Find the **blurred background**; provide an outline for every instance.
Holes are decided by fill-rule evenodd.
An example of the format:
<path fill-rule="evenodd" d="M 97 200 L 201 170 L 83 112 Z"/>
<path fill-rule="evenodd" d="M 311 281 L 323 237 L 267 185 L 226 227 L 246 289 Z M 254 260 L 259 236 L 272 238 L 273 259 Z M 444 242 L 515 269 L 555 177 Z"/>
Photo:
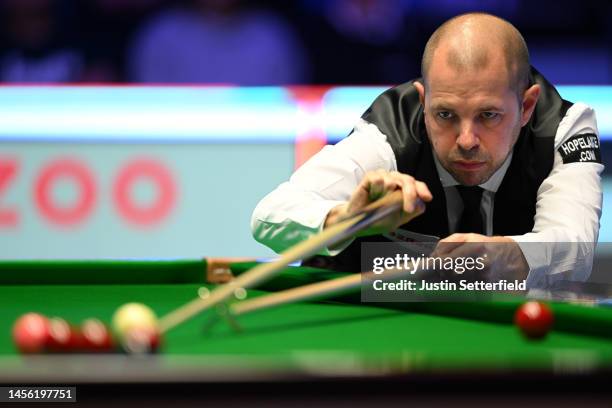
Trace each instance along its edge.
<path fill-rule="evenodd" d="M 267 257 L 273 254 L 250 238 L 249 215 L 258 201 L 326 143 L 334 143 L 344 137 L 375 97 L 386 88 L 419 76 L 421 54 L 426 41 L 437 26 L 454 15 L 470 11 L 486 11 L 510 20 L 523 34 L 529 46 L 533 65 L 555 84 L 566 99 L 590 103 L 597 111 L 606 162 L 612 134 L 612 3 L 604 0 L 561 1 L 407 0 L 250 1 L 232 0 L 0 0 L 0 258 L 157 258 L 215 256 Z M 600 241 L 612 241 L 612 221 L 604 210 Z M 612 179 L 605 175 L 604 190 L 612 195 Z"/>
<path fill-rule="evenodd" d="M 419 75 L 420 58 L 425 41 L 437 26 L 450 17 L 467 11 L 486 11 L 508 19 L 522 32 L 529 45 L 533 63 L 555 83 L 572 84 L 607 84 L 611 82 L 612 6 L 605 0 L 506 0 L 303 0 L 299 1 L 191 0 L 180 1 L 158 0 L 1 0 L 0 5 L 1 30 L 0 79 L 5 82 L 222 83 L 241 85 L 329 84 L 396 84 Z"/>

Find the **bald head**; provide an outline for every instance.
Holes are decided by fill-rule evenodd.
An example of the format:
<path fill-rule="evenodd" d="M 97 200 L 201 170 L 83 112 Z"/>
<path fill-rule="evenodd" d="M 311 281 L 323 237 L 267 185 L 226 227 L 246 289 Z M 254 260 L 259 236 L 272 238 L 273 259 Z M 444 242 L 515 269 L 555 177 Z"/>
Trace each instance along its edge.
<path fill-rule="evenodd" d="M 459 73 L 484 69 L 492 65 L 504 64 L 506 68 L 510 87 L 520 94 L 527 88 L 530 67 L 528 50 L 522 35 L 513 25 L 502 19 L 485 13 L 469 13 L 452 18 L 439 27 L 431 36 L 426 45 L 422 60 L 422 76 L 427 84 L 429 69 L 433 63 L 446 63 Z"/>

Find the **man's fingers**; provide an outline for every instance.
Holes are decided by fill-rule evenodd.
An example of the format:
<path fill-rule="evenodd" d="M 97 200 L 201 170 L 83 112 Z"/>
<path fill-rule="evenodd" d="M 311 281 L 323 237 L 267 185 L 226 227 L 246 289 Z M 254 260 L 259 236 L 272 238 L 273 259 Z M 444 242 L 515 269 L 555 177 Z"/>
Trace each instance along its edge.
<path fill-rule="evenodd" d="M 420 199 L 426 202 L 432 201 L 433 197 L 433 196 L 425 183 L 419 181 L 415 181 L 415 185 L 416 187 L 417 193 Z"/>
<path fill-rule="evenodd" d="M 374 201 L 382 197 L 384 193 L 385 187 L 384 179 L 380 177 L 372 177 L 369 181 L 369 186 L 368 188 L 370 201 Z"/>
<path fill-rule="evenodd" d="M 468 240 L 468 234 L 455 233 L 439 241 L 434 251 L 437 256 L 442 256 L 447 255 L 453 251 L 453 250 L 461 245 Z"/>
<path fill-rule="evenodd" d="M 370 202 L 369 197 L 370 194 L 369 189 L 369 181 L 364 178 L 359 185 L 353 192 L 349 200 L 347 207 L 347 215 L 351 215 L 359 211 Z"/>
<path fill-rule="evenodd" d="M 411 176 L 397 172 L 398 171 L 389 172 L 382 170 L 378 170 L 367 173 L 351 196 L 348 207 L 349 214 L 357 212 L 369 203 L 378 199 L 390 192 L 398 189 L 402 189 L 403 209 L 402 219 L 408 220 L 402 223 L 402 224 L 419 215 L 424 212 L 425 208 L 424 202 L 431 201 L 432 197 L 431 193 L 425 184 L 416 180 Z"/>
<path fill-rule="evenodd" d="M 413 213 L 415 210 L 415 202 L 417 198 L 417 194 L 414 181 L 413 179 L 411 180 L 406 180 L 402 186 L 403 200 L 403 208 L 406 213 Z"/>
<path fill-rule="evenodd" d="M 459 243 L 466 242 L 469 238 L 469 234 L 467 233 L 455 233 L 441 240 L 440 241 L 440 242 L 449 243 Z"/>
<path fill-rule="evenodd" d="M 391 192 L 401 188 L 401 182 L 398 180 L 394 178 L 385 178 L 384 189 L 384 194 L 386 194 L 389 192 Z"/>
<path fill-rule="evenodd" d="M 446 256 L 450 255 L 458 248 L 464 246 L 474 248 L 482 246 L 485 241 L 486 243 L 487 237 L 479 234 L 469 233 L 455 233 L 439 241 L 434 252 L 439 256 Z"/>
<path fill-rule="evenodd" d="M 459 257 L 477 257 L 485 255 L 485 249 L 483 245 L 479 243 L 468 242 L 464 242 L 454 247 L 451 251 L 447 253 L 447 256 L 454 257 L 454 258 Z"/>

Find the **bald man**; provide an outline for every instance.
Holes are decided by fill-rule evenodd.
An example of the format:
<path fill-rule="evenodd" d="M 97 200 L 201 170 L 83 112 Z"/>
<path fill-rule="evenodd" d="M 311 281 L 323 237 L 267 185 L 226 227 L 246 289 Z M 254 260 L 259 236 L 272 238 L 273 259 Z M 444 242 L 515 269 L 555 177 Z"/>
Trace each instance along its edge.
<path fill-rule="evenodd" d="M 428 240 L 438 236 L 447 244 L 443 251 L 457 251 L 473 242 L 485 243 L 490 258 L 500 268 L 487 268 L 487 279 L 525 279 L 529 287 L 548 287 L 560 280 L 586 280 L 590 274 L 595 243 L 598 237 L 602 198 L 600 175 L 602 169 L 595 115 L 588 105 L 563 100 L 552 85 L 530 65 L 527 47 L 521 34 L 509 22 L 487 14 L 471 13 L 453 18 L 437 29 L 427 43 L 422 60 L 422 78 L 391 88 L 376 99 L 349 136 L 334 146 L 327 146 L 260 202 L 252 216 L 252 229 L 254 238 L 279 252 L 359 211 L 372 200 L 394 190 L 403 191 L 403 214 L 360 234 L 365 237 L 322 251 L 325 266 L 341 270 L 360 271 L 360 242 L 395 240 Z M 536 243 L 576 242 L 571 245 L 556 245 L 539 248 Z M 394 231 L 380 236 L 380 231 Z"/>

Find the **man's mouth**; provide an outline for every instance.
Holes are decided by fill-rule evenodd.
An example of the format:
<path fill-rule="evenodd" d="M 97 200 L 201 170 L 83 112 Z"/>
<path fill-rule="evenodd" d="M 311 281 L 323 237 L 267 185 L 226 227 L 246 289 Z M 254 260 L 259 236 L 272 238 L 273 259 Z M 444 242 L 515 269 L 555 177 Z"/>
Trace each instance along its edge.
<path fill-rule="evenodd" d="M 479 170 L 485 166 L 487 162 L 477 161 L 468 161 L 461 160 L 457 161 L 454 161 L 454 163 L 455 167 L 461 170 L 466 171 L 474 171 Z"/>

